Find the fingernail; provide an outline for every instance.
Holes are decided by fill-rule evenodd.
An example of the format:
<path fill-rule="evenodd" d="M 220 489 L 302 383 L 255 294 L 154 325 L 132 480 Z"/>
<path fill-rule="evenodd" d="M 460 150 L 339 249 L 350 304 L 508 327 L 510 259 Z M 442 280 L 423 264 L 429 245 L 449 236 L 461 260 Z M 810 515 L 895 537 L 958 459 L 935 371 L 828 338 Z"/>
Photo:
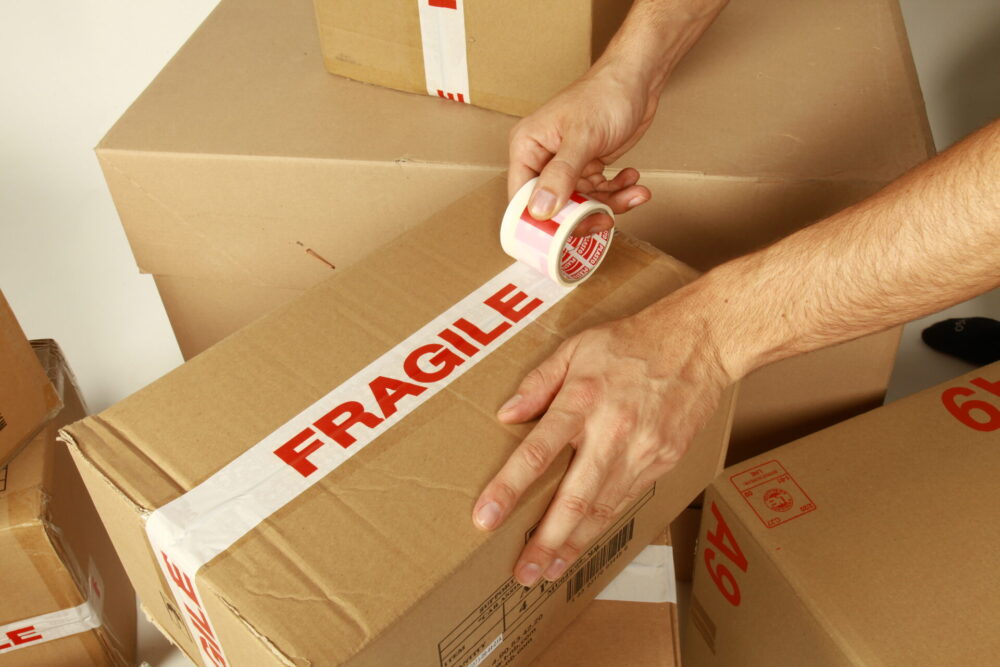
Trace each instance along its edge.
<path fill-rule="evenodd" d="M 554 209 L 556 201 L 555 195 L 551 192 L 545 189 L 539 189 L 534 192 L 529 203 L 529 210 L 532 216 L 538 220 L 547 220 L 555 213 Z"/>
<path fill-rule="evenodd" d="M 567 562 L 560 558 L 556 558 L 546 570 L 544 574 L 546 580 L 553 581 L 559 578 L 565 571 L 567 567 Z"/>
<path fill-rule="evenodd" d="M 534 586 L 540 578 L 541 574 L 540 566 L 534 563 L 529 562 L 521 566 L 516 573 L 515 577 L 521 585 L 528 587 Z"/>
<path fill-rule="evenodd" d="M 627 204 L 628 208 L 633 208 L 642 204 L 646 202 L 647 198 L 640 196 L 636 196 L 631 199 Z"/>
<path fill-rule="evenodd" d="M 507 412 L 514 409 L 521 399 L 521 395 L 517 394 L 509 399 L 499 408 L 498 413 L 502 413 Z"/>
<path fill-rule="evenodd" d="M 479 508 L 474 517 L 477 524 L 484 530 L 492 530 L 499 522 L 501 511 L 500 506 L 495 502 L 491 501 Z"/>

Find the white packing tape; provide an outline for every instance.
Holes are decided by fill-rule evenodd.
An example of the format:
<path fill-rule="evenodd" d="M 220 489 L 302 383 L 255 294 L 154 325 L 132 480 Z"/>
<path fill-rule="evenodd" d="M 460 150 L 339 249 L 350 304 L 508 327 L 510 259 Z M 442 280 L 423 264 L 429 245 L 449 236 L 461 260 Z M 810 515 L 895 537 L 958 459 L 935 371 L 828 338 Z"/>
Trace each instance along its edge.
<path fill-rule="evenodd" d="M 264 438 L 201 483 L 149 515 L 145 528 L 153 551 L 206 664 L 221 667 L 228 664 L 222 644 L 209 617 L 196 578 L 199 569 L 373 441 L 492 352 L 573 290 L 552 282 L 525 265 L 515 262 Z"/>
<path fill-rule="evenodd" d="M 426 86 L 428 94 L 465 103 L 471 103 L 467 59 L 464 6 L 464 0 L 418 0 L 419 14 Z"/>
<path fill-rule="evenodd" d="M 660 603 L 677 602 L 676 582 L 672 552 L 672 547 L 665 545 L 649 545 L 613 580 L 595 598 L 601 600 L 611 600 L 635 602 Z"/>
<path fill-rule="evenodd" d="M 87 601 L 74 607 L 32 617 L 0 626 L 0 657 L 7 653 L 41 644 L 92 630 L 102 625 L 103 600 L 104 594 L 103 583 L 93 564 L 91 562 L 88 579 Z"/>
<path fill-rule="evenodd" d="M 528 202 L 538 178 L 523 185 L 509 202 L 501 224 L 501 245 L 508 255 L 525 263 L 561 285 L 568 286 L 581 282 L 593 274 L 606 255 L 612 239 L 611 230 L 587 236 L 572 236 L 573 230 L 587 217 L 603 212 L 614 219 L 613 211 L 605 204 L 575 191 L 565 206 L 549 220 L 537 220 L 528 213 Z"/>

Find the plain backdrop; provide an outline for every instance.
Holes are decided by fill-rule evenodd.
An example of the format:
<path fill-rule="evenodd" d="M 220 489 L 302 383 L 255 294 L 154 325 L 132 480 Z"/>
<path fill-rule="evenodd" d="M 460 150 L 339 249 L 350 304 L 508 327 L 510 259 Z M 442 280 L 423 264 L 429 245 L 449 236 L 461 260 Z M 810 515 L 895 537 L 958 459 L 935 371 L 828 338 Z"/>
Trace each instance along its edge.
<path fill-rule="evenodd" d="M 0 286 L 30 338 L 56 338 L 65 350 L 92 410 L 96 412 L 143 386 L 182 361 L 151 278 L 138 273 L 91 148 L 216 4 L 214 0 L 103 0 L 87 3 L 65 0 L 3 0 L 0 13 Z M 903 9 L 936 143 L 939 150 L 1000 114 L 1000 2 L 996 0 L 902 0 Z M 919 330 L 938 315 L 906 327 L 889 395 L 891 400 L 967 371 L 971 366 L 928 351 L 918 340 Z M 155 665 L 185 665 L 185 660 L 156 639 L 155 631 L 143 625 L 144 657 Z M 994 292 L 947 311 L 953 315 L 1000 315 L 1000 292 Z"/>

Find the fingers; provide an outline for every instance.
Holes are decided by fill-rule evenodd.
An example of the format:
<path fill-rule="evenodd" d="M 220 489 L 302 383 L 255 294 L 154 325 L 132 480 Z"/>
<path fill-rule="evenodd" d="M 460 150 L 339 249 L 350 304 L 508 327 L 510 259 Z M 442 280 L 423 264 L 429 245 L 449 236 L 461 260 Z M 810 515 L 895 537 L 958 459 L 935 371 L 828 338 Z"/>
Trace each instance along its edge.
<path fill-rule="evenodd" d="M 605 213 L 596 213 L 582 220 L 572 231 L 572 236 L 587 236 L 612 229 L 614 225 L 613 219 Z"/>
<path fill-rule="evenodd" d="M 586 452 L 578 452 L 570 466 L 541 523 L 527 544 L 514 568 L 514 577 L 524 586 L 534 586 L 543 576 L 557 578 L 564 572 L 568 562 L 558 557 L 559 553 L 569 537 L 583 521 L 591 517 L 599 521 L 611 520 L 615 506 L 598 502 L 599 493 L 608 474 L 609 461 L 596 455 L 596 447 Z"/>
<path fill-rule="evenodd" d="M 528 130 L 524 129 L 519 124 L 512 133 L 509 148 L 508 188 L 508 199 L 512 198 L 519 188 L 540 173 L 553 154 L 530 135 Z"/>
<path fill-rule="evenodd" d="M 577 434 L 584 420 L 578 413 L 552 408 L 544 416 L 512 454 L 504 465 L 483 491 L 473 510 L 473 522 L 482 530 L 493 530 L 503 522 L 529 486 L 545 472 L 558 454 Z"/>
<path fill-rule="evenodd" d="M 565 205 L 585 170 L 594 157 L 584 144 L 570 140 L 564 140 L 556 153 L 540 172 L 539 180 L 529 201 L 529 212 L 535 219 L 548 220 Z"/>
<path fill-rule="evenodd" d="M 521 423 L 536 418 L 545 411 L 561 388 L 563 383 L 576 342 L 576 338 L 565 341 L 553 354 L 525 376 L 515 393 L 498 411 L 498 420 L 507 423 Z"/>

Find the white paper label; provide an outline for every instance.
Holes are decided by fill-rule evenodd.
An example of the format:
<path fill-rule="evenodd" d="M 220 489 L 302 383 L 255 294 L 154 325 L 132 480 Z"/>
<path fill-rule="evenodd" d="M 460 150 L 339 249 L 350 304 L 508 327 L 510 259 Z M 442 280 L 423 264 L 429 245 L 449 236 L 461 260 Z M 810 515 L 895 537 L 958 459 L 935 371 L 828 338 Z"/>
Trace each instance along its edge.
<path fill-rule="evenodd" d="M 289 503 L 483 359 L 574 289 L 560 286 L 522 263 L 514 263 L 250 448 L 199 485 L 149 515 L 146 526 L 148 539 L 192 634 L 208 664 L 222 666 L 228 663 L 196 582 L 197 571 L 279 509 Z"/>
<path fill-rule="evenodd" d="M 470 104 L 464 11 L 464 0 L 418 0 L 425 77 L 427 94 Z"/>
<path fill-rule="evenodd" d="M 660 603 L 677 601 L 676 584 L 672 552 L 672 547 L 665 545 L 649 545 L 613 580 L 605 588 L 595 599 L 638 602 Z"/>

